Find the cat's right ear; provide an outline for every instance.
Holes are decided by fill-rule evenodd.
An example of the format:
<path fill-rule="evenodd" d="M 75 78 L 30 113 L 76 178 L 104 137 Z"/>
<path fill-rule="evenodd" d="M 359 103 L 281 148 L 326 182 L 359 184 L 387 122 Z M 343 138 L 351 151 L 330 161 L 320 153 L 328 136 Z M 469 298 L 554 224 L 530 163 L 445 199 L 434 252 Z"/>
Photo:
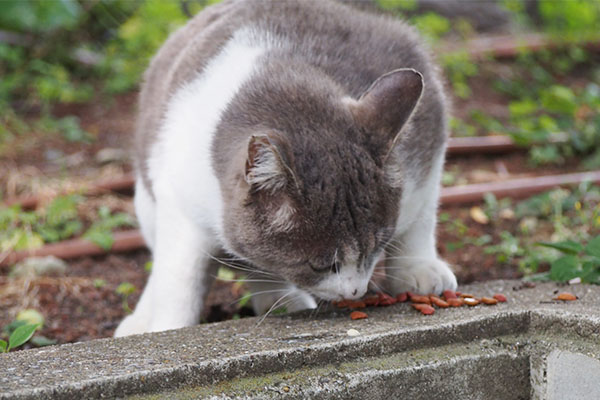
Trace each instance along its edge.
<path fill-rule="evenodd" d="M 350 102 L 350 110 L 357 124 L 373 135 L 369 140 L 383 151 L 386 156 L 395 143 L 402 128 L 409 118 L 420 99 L 424 84 L 422 74 L 413 69 L 398 69 L 385 74 L 378 78 L 361 96 L 358 100 Z"/>
<path fill-rule="evenodd" d="M 271 192 L 275 192 L 286 187 L 289 181 L 296 182 L 295 175 L 290 166 L 290 158 L 284 141 L 276 135 L 259 134 L 251 136 L 248 142 L 248 146 L 247 159 L 245 165 L 245 180 L 250 185 L 253 190 L 266 190 Z"/>

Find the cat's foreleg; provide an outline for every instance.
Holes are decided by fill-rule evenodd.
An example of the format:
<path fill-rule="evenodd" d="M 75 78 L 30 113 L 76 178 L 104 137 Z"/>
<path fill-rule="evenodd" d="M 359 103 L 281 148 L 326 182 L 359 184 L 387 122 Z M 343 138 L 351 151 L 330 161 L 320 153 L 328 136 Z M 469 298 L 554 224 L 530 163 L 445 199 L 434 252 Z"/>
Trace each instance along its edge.
<path fill-rule="evenodd" d="M 395 237 L 386 249 L 386 270 L 387 280 L 386 285 L 393 294 L 409 291 L 425 294 L 434 293 L 438 294 L 447 289 L 454 290 L 457 286 L 456 278 L 446 262 L 438 257 L 435 244 L 436 204 L 430 202 L 423 207 L 419 217 L 414 220 L 407 230 Z"/>
<path fill-rule="evenodd" d="M 213 238 L 200 229 L 179 211 L 179 207 L 161 205 L 160 200 L 157 204 L 153 270 L 134 313 L 126 318 L 117 329 L 115 336 L 121 336 L 152 331 L 160 331 L 198 324 L 204 298 L 215 275 L 214 267 L 209 255 L 213 248 Z"/>

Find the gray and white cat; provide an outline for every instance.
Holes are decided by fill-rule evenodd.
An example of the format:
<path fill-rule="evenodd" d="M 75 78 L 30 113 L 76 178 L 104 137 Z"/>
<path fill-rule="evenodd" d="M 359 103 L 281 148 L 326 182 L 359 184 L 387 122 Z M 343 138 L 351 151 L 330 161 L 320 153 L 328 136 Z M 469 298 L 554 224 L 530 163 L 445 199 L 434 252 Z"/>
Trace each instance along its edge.
<path fill-rule="evenodd" d="M 135 204 L 143 235 L 154 256 L 154 268 L 134 313 L 119 325 L 116 336 L 184 327 L 198 323 L 203 302 L 214 273 L 212 258 L 222 250 L 256 269 L 261 278 L 249 280 L 254 292 L 253 307 L 263 313 L 277 301 L 291 311 L 316 307 L 315 298 L 330 300 L 363 297 L 377 261 L 385 256 L 386 290 L 393 294 L 409 290 L 422 293 L 435 293 L 456 288 L 456 278 L 445 262 L 438 258 L 435 245 L 436 210 L 447 135 L 446 103 L 437 71 L 414 30 L 399 20 L 360 12 L 346 5 L 324 0 L 230 0 L 207 8 L 169 38 L 150 64 L 142 90 L 136 140 L 137 178 Z"/>

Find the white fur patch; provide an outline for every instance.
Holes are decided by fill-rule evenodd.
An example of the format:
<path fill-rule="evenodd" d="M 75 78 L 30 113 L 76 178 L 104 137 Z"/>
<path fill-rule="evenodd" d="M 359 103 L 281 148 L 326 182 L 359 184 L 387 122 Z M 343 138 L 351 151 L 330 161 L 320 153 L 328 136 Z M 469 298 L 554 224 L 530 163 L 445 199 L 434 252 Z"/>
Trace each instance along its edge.
<path fill-rule="evenodd" d="M 441 175 L 444 161 L 444 152 L 440 151 L 434 158 L 429 175 L 426 178 L 423 183 L 418 186 L 415 178 L 409 175 L 404 177 L 402 184 L 402 196 L 396 230 L 396 234 L 404 233 L 423 212 L 433 216 L 434 218 L 437 210 L 439 196 Z M 428 211 L 423 211 L 426 206 Z"/>
<path fill-rule="evenodd" d="M 200 226 L 217 234 L 223 243 L 222 217 L 223 213 L 222 200 L 219 182 L 213 170 L 211 159 L 211 147 L 214 134 L 223 112 L 241 87 L 251 76 L 254 71 L 258 57 L 266 50 L 265 41 L 255 44 L 251 42 L 247 29 L 237 32 L 223 49 L 207 66 L 202 74 L 179 89 L 170 101 L 158 139 L 152 149 L 148 165 L 154 191 L 157 197 L 171 198 L 178 203 L 170 206 L 182 207 L 182 211 Z"/>
<path fill-rule="evenodd" d="M 271 223 L 271 228 L 275 231 L 281 232 L 285 232 L 291 230 L 294 226 L 294 222 L 293 217 L 296 211 L 288 202 L 284 202 L 280 207 L 274 214 Z"/>

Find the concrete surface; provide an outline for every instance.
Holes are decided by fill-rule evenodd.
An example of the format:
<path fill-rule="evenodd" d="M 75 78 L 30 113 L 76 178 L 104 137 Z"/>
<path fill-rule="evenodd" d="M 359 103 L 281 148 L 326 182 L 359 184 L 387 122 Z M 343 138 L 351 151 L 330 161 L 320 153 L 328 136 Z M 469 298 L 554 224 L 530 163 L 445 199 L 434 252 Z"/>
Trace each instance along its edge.
<path fill-rule="evenodd" d="M 431 316 L 420 315 L 407 304 L 367 309 L 368 320 L 351 321 L 347 310 L 328 309 L 317 314 L 305 313 L 267 318 L 261 323 L 255 318 L 204 325 L 173 331 L 115 339 L 108 339 L 23 351 L 0 355 L 0 399 L 113 398 L 117 397 L 148 398 L 286 398 L 389 399 L 402 397 L 418 399 L 522 399 L 573 398 L 580 393 L 592 394 L 600 388 L 596 365 L 600 359 L 600 287 L 580 285 L 559 288 L 554 284 L 539 284 L 534 289 L 512 290 L 521 284 L 516 281 L 495 281 L 462 287 L 462 291 L 482 296 L 502 292 L 508 297 L 508 302 L 494 306 L 438 310 Z M 551 301 L 557 290 L 578 294 L 579 300 L 567 303 Z M 360 331 L 358 336 L 347 336 L 350 328 Z"/>

